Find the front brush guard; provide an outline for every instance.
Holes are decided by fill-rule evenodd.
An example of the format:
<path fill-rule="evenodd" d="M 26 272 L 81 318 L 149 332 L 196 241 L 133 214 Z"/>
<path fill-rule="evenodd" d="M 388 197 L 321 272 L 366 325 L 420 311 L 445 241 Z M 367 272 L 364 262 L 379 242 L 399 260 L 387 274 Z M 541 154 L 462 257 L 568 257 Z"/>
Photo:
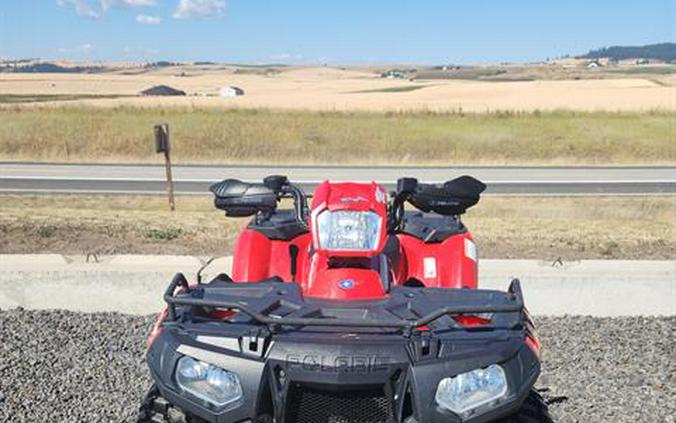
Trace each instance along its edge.
<path fill-rule="evenodd" d="M 412 330 L 430 326 L 430 330 L 453 327 L 457 329 L 469 329 L 449 320 L 451 316 L 467 314 L 492 314 L 491 324 L 478 326 L 483 330 L 516 328 L 523 324 L 524 301 L 519 279 L 512 280 L 506 292 L 496 290 L 394 287 L 387 298 L 381 300 L 340 302 L 328 300 L 303 298 L 300 288 L 296 283 L 269 282 L 241 283 L 219 281 L 190 287 L 183 273 L 177 273 L 165 291 L 164 299 L 168 305 L 170 321 L 179 320 L 178 307 L 226 309 L 240 311 L 227 322 L 266 325 L 272 332 L 282 327 L 304 327 L 309 326 L 363 328 L 389 328 L 398 329 L 409 336 Z M 358 318 L 350 317 L 355 315 L 363 316 Z M 181 319 L 187 314 L 181 313 Z"/>

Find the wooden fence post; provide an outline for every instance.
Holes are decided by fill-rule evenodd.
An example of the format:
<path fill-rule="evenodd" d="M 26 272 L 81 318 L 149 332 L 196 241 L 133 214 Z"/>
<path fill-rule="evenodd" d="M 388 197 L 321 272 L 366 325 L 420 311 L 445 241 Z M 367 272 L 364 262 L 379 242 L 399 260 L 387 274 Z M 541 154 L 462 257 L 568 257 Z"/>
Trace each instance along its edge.
<path fill-rule="evenodd" d="M 155 144 L 157 153 L 164 153 L 165 160 L 166 182 L 166 187 L 169 199 L 170 210 L 175 211 L 174 185 L 173 183 L 170 153 L 171 150 L 168 124 L 159 124 L 154 126 Z"/>

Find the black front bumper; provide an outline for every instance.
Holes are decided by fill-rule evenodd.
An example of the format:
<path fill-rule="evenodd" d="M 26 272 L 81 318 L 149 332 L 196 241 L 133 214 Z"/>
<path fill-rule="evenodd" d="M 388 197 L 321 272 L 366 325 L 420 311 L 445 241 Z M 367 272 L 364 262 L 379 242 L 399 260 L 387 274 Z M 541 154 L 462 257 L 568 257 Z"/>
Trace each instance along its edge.
<path fill-rule="evenodd" d="M 183 279 L 176 277 L 164 296 L 170 307 L 169 320 L 163 324 L 163 331 L 150 347 L 147 360 L 158 389 L 166 399 L 188 412 L 213 422 L 248 422 L 264 415 L 273 416 L 276 423 L 373 423 L 377 422 L 398 423 L 413 415 L 419 423 L 433 422 L 488 421 L 516 412 L 541 372 L 539 358 L 524 342 L 530 326 L 518 282 L 513 282 L 508 291 L 394 288 L 386 301 L 348 304 L 319 302 L 303 299 L 296 284 L 211 284 L 189 289 Z M 509 394 L 489 410 L 463 419 L 438 405 L 435 400 L 436 389 L 441 379 L 491 365 L 501 364 L 507 377 Z M 237 402 L 218 408 L 185 392 L 176 383 L 174 374 L 179 358 L 189 356 L 236 373 L 242 385 L 243 397 Z M 491 324 L 476 327 L 462 327 L 450 316 L 472 312 L 491 313 Z M 205 316 L 214 308 L 238 309 L 238 313 L 226 322 L 212 320 Z M 184 286 L 184 291 L 174 294 L 176 286 Z"/>
<path fill-rule="evenodd" d="M 412 413 L 420 423 L 462 421 L 459 417 L 437 405 L 434 399 L 438 383 L 444 378 L 497 363 L 504 368 L 508 380 L 509 396 L 492 411 L 464 421 L 489 421 L 516 411 L 539 375 L 540 361 L 522 340 L 506 337 L 501 340 L 491 336 L 481 339 L 480 335 L 466 341 L 426 343 L 422 336 L 413 336 L 406 341 L 389 335 L 367 335 L 368 340 L 354 334 L 309 334 L 281 335 L 270 340 L 222 337 L 205 334 L 187 334 L 178 329 L 167 328 L 150 349 L 147 357 L 155 382 L 164 397 L 185 410 L 213 422 L 236 422 L 252 420 L 263 414 L 275 415 L 277 422 L 313 422 L 399 422 Z M 216 408 L 182 391 L 175 383 L 174 373 L 178 359 L 184 354 L 237 373 L 242 383 L 243 399 L 222 409 Z"/>

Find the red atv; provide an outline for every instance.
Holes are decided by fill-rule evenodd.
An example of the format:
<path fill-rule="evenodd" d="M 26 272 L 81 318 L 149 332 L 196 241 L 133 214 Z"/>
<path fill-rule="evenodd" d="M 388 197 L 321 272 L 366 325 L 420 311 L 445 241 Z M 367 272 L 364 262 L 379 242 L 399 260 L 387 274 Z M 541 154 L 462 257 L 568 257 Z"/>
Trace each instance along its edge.
<path fill-rule="evenodd" d="M 437 185 L 420 183 L 411 177 L 398 180 L 396 191 L 389 194 L 378 183 L 320 183 L 308 209 L 306 193 L 282 176 L 272 176 L 255 185 L 228 178 L 212 186 L 216 207 L 233 217 L 253 217 L 235 245 L 232 277 L 222 273 L 206 284 L 199 279 L 192 286 L 181 273 L 176 275 L 164 294 L 168 307 L 150 336 L 147 361 L 155 382 L 141 408 L 139 422 L 275 422 L 279 423 L 464 422 L 504 421 L 511 422 L 551 422 L 544 401 L 532 388 L 540 372 L 539 345 L 534 326 L 524 306 L 519 281 L 514 279 L 506 292 L 477 289 L 477 253 L 475 244 L 459 216 L 477 202 L 486 185 L 468 175 Z M 293 209 L 277 209 L 283 199 L 293 199 Z M 406 201 L 417 210 L 404 210 Z"/>

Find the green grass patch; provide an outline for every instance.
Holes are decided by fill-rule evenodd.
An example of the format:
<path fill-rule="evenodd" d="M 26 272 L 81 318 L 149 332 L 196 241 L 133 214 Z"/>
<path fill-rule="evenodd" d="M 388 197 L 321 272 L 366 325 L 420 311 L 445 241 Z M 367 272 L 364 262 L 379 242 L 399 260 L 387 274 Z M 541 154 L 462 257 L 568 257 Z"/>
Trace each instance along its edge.
<path fill-rule="evenodd" d="M 178 163 L 379 164 L 403 165 L 426 164 L 498 164 L 509 165 L 542 164 L 578 165 L 676 163 L 676 144 L 674 140 L 676 112 L 620 113 L 539 112 L 531 113 L 502 112 L 479 114 L 415 112 L 392 112 L 388 113 L 287 111 L 259 109 L 181 108 L 146 108 L 123 106 L 110 109 L 80 106 L 42 107 L 0 107 L 0 160 L 24 160 L 70 162 L 135 162 L 162 163 L 154 148 L 153 125 L 166 121 L 171 127 L 173 160 Z"/>
<path fill-rule="evenodd" d="M 50 238 L 54 236 L 56 232 L 57 228 L 55 226 L 51 225 L 42 225 L 38 227 L 36 231 L 39 237 L 44 238 Z"/>
<path fill-rule="evenodd" d="M 170 228 L 154 229 L 150 229 L 145 232 L 145 237 L 152 240 L 159 241 L 170 241 L 179 238 L 182 234 L 182 229 L 180 228 L 168 227 Z"/>

